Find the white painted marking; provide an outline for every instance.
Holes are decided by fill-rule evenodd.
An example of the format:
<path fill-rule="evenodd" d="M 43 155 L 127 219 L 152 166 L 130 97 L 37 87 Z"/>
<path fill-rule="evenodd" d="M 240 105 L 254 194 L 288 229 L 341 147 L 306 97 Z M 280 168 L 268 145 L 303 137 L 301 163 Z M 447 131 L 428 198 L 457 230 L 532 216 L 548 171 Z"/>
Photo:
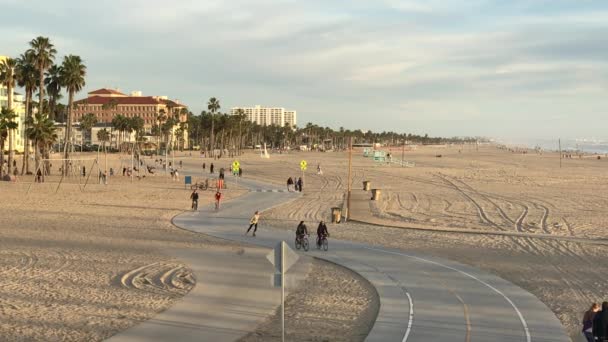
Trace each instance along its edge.
<path fill-rule="evenodd" d="M 531 337 L 527 323 L 522 314 L 513 301 L 509 298 L 502 292 L 496 288 L 480 279 L 466 272 L 453 267 L 449 266 L 430 260 L 415 256 L 409 255 L 402 253 L 383 250 L 375 248 L 367 247 L 363 246 L 363 248 L 380 252 L 390 254 L 403 256 L 419 260 L 425 262 L 440 266 L 447 269 L 453 270 L 479 282 L 492 290 L 503 297 L 513 308 L 516 312 L 523 327 L 526 337 L 526 342 L 531 342 Z M 405 336 L 403 342 L 405 342 L 409 333 L 409 327 Z"/>
<path fill-rule="evenodd" d="M 409 309 L 409 319 L 407 329 L 403 339 L 402 342 L 406 342 L 410 334 L 412 328 L 413 322 L 414 313 L 413 306 L 413 301 L 409 293 L 407 292 L 406 291 L 406 295 L 408 298 L 410 311 Z"/>

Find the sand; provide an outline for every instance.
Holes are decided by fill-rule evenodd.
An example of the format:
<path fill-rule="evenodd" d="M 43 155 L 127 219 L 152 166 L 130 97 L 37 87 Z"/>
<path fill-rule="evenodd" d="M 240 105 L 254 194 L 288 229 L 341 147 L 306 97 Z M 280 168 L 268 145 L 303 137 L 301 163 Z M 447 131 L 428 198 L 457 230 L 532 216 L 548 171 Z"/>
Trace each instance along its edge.
<path fill-rule="evenodd" d="M 184 248 L 206 248 L 233 253 L 236 244 L 179 229 L 171 225 L 170 218 L 190 208 L 189 190 L 184 190 L 183 179 L 174 182 L 158 174 L 131 182 L 128 177 L 116 176 L 110 178 L 108 186 L 98 185 L 95 172 L 83 192 L 78 178 L 67 178 L 56 193 L 58 176 L 49 177 L 46 183 L 29 185 L 33 177 L 20 177 L 17 183 L 0 182 L 2 205 L 0 209 L 0 332 L 3 341 L 100 341 L 149 318 L 169 307 L 187 293 L 196 283 L 187 264 L 168 256 L 167 249 Z M 343 335 L 347 326 L 341 320 L 329 326 L 328 339 Z M 344 314 L 349 320 L 368 308 L 355 301 Z M 201 192 L 200 206 L 211 205 L 213 192 Z M 227 200 L 245 192 L 236 188 L 224 192 Z M 121 170 L 121 161 L 113 155 L 108 164 L 116 170 Z M 322 281 L 329 275 L 325 273 L 311 274 L 309 281 Z M 294 293 L 288 300 L 306 303 L 305 299 Z M 185 157 L 185 165 L 198 165 L 198 160 Z M 374 317 L 363 316 L 369 326 L 373 321 Z M 358 284 L 361 279 L 351 276 L 352 282 Z M 374 297 L 372 293 L 367 293 L 363 300 Z M 123 158 L 122 164 L 130 163 L 127 158 Z M 313 284 L 309 290 L 317 291 Z M 340 313 L 330 312 L 340 318 Z M 320 312 L 319 317 L 327 318 Z"/>
<path fill-rule="evenodd" d="M 571 335 L 578 335 L 581 316 L 591 302 L 605 300 L 608 281 L 602 277 L 608 270 L 605 246 L 594 243 L 605 243 L 608 238 L 607 221 L 602 209 L 606 206 L 608 197 L 602 195 L 608 186 L 608 160 L 591 158 L 563 160 L 563 167 L 559 169 L 559 156 L 554 153 L 516 153 L 483 146 L 478 150 L 468 147 L 423 147 L 405 152 L 406 160 L 417 163 L 415 168 L 405 168 L 376 163 L 363 157 L 361 150 L 355 153 L 353 165 L 353 187 L 359 189 L 363 180 L 371 180 L 373 188 L 382 188 L 383 201 L 371 203 L 369 220 L 381 226 L 353 223 L 329 226 L 332 238 L 347 239 L 412 250 L 462 262 L 496 274 L 526 289 L 538 297 L 552 309 Z M 288 176 L 300 176 L 299 161 L 305 159 L 311 167 L 306 175 L 305 196 L 297 201 L 275 208 L 264 216 L 268 224 L 292 230 L 301 218 L 313 224 L 321 219 L 330 220 L 330 207 L 343 205 L 348 168 L 346 153 L 293 152 L 287 155 L 273 155 L 270 161 L 259 159 L 241 163 L 256 177 L 283 184 Z M 564 238 L 573 237 L 588 241 L 578 242 L 534 238 L 541 234 Z M 526 236 L 496 236 L 493 232 L 522 234 Z M 478 231 L 480 234 L 462 234 L 457 230 Z M 315 175 L 318 162 L 322 167 L 323 175 Z M 400 159 L 402 153 L 394 150 L 394 159 Z M 388 228 L 381 225 L 397 226 L 402 228 Z"/>

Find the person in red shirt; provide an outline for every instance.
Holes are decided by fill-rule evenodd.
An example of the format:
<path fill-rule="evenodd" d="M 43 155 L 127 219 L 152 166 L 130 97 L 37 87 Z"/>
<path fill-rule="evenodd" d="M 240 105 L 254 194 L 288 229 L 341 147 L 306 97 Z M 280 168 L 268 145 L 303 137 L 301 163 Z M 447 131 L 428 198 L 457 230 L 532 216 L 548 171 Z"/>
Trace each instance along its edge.
<path fill-rule="evenodd" d="M 220 209 L 220 202 L 222 198 L 222 193 L 218 190 L 217 189 L 215 196 L 215 209 L 218 210 Z"/>

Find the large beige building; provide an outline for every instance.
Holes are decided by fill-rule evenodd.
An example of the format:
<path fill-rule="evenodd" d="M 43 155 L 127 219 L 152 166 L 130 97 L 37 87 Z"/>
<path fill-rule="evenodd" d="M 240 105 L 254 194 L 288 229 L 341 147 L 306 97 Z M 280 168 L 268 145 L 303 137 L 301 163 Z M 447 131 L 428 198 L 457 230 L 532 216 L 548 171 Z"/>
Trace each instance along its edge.
<path fill-rule="evenodd" d="M 18 124 L 18 128 L 14 133 L 14 146 L 16 151 L 20 153 L 24 152 L 24 147 L 23 145 L 26 113 L 25 110 L 25 106 L 23 96 L 17 93 L 13 92 L 13 103 L 12 108 L 17 116 L 18 116 L 16 120 Z M 4 108 L 8 106 L 8 89 L 4 86 L 0 84 L 0 108 Z M 5 56 L 0 56 L 0 64 L 8 57 Z M 8 152 L 8 141 L 5 145 L 5 148 Z"/>
<path fill-rule="evenodd" d="M 242 110 L 247 120 L 262 125 L 277 125 L 282 127 L 288 124 L 291 128 L 297 124 L 297 115 L 296 111 L 285 110 L 285 108 L 275 107 L 263 107 L 259 105 L 252 107 L 238 107 L 232 108 L 231 113 L 233 115 L 237 115 L 239 110 Z"/>
<path fill-rule="evenodd" d="M 159 123 L 159 114 L 164 113 L 166 117 L 177 117 L 180 123 L 187 123 L 187 107 L 176 100 L 170 100 L 165 96 L 142 96 L 141 92 L 137 91 L 127 95 L 117 90 L 113 89 L 102 88 L 88 93 L 88 97 L 74 102 L 74 121 L 79 122 L 82 117 L 89 113 L 93 113 L 97 118 L 99 123 L 105 123 L 109 124 L 115 116 L 120 114 L 129 118 L 134 117 L 141 117 L 144 121 L 144 127 L 146 132 L 150 133 L 152 126 Z M 183 133 L 183 139 L 187 148 L 188 140 L 187 128 Z M 175 136 L 178 126 L 175 125 L 172 136 L 175 143 L 179 138 Z"/>

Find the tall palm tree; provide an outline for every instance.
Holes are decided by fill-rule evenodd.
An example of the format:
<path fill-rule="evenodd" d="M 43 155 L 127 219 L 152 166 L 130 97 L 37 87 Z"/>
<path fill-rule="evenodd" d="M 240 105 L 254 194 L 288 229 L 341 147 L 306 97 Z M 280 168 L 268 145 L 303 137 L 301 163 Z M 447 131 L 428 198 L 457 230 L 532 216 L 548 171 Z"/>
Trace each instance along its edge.
<path fill-rule="evenodd" d="M 56 106 L 57 102 L 61 96 L 61 66 L 53 64 L 48 70 L 45 75 L 46 77 L 44 81 L 49 99 L 49 117 L 52 121 L 56 119 Z"/>
<path fill-rule="evenodd" d="M 53 121 L 49 119 L 47 115 L 42 113 L 37 113 L 32 117 L 28 119 L 28 126 L 26 129 L 26 136 L 34 142 L 35 152 L 36 170 L 38 170 L 40 166 L 40 161 L 43 157 L 47 158 L 49 149 L 58 138 Z M 45 175 L 49 174 L 50 169 L 48 163 L 44 167 L 45 169 L 43 173 Z"/>
<path fill-rule="evenodd" d="M 10 137 L 12 131 L 18 128 L 18 124 L 14 120 L 17 116 L 13 110 L 9 108 L 5 107 L 0 110 L 0 177 L 4 176 L 3 175 L 4 155 L 4 145 L 7 137 Z M 8 173 L 10 174 L 11 167 L 11 163 L 9 161 L 8 166 Z"/>
<path fill-rule="evenodd" d="M 91 113 L 86 113 L 80 120 L 80 126 L 83 132 L 89 140 L 90 142 L 92 139 L 92 135 L 91 131 L 92 127 L 96 125 L 98 121 L 97 117 L 95 114 Z"/>
<path fill-rule="evenodd" d="M 211 115 L 211 124 L 210 145 L 210 150 L 211 154 L 215 153 L 213 151 L 215 147 L 214 134 L 214 115 L 220 108 L 220 102 L 215 97 L 211 97 L 209 101 L 207 105 L 208 105 L 208 110 L 210 111 Z"/>
<path fill-rule="evenodd" d="M 81 91 L 85 84 L 86 68 L 79 56 L 69 55 L 64 57 L 61 69 L 61 78 L 62 84 L 68 92 L 68 112 L 65 138 L 65 151 L 64 149 L 65 166 L 63 169 L 64 175 L 67 175 L 68 170 L 67 165 L 67 160 L 69 157 L 69 151 L 68 147 L 71 142 L 71 134 L 73 115 L 73 105 L 75 93 Z"/>
<path fill-rule="evenodd" d="M 44 74 L 47 69 L 50 68 L 57 52 L 49 38 L 40 36 L 29 42 L 30 49 L 27 51 L 35 56 L 35 64 L 39 74 L 39 112 L 42 113 L 43 111 L 44 83 Z"/>
<path fill-rule="evenodd" d="M 25 94 L 26 126 L 32 116 L 32 101 L 33 95 L 38 85 L 39 74 L 36 68 L 35 61 L 35 55 L 30 50 L 19 57 L 17 65 L 17 85 L 25 89 Z M 30 141 L 26 133 L 23 137 L 24 155 L 22 163 L 21 175 L 30 172 L 29 167 Z"/>
<path fill-rule="evenodd" d="M 6 86 L 7 90 L 8 102 L 8 109 L 13 109 L 13 90 L 15 86 L 16 76 L 16 69 L 17 61 L 12 58 L 8 58 L 0 63 L 0 83 Z M 14 129 L 9 129 L 8 134 L 9 150 L 8 159 L 9 171 L 12 166 L 13 157 L 14 151 L 14 143 L 13 139 Z"/>

